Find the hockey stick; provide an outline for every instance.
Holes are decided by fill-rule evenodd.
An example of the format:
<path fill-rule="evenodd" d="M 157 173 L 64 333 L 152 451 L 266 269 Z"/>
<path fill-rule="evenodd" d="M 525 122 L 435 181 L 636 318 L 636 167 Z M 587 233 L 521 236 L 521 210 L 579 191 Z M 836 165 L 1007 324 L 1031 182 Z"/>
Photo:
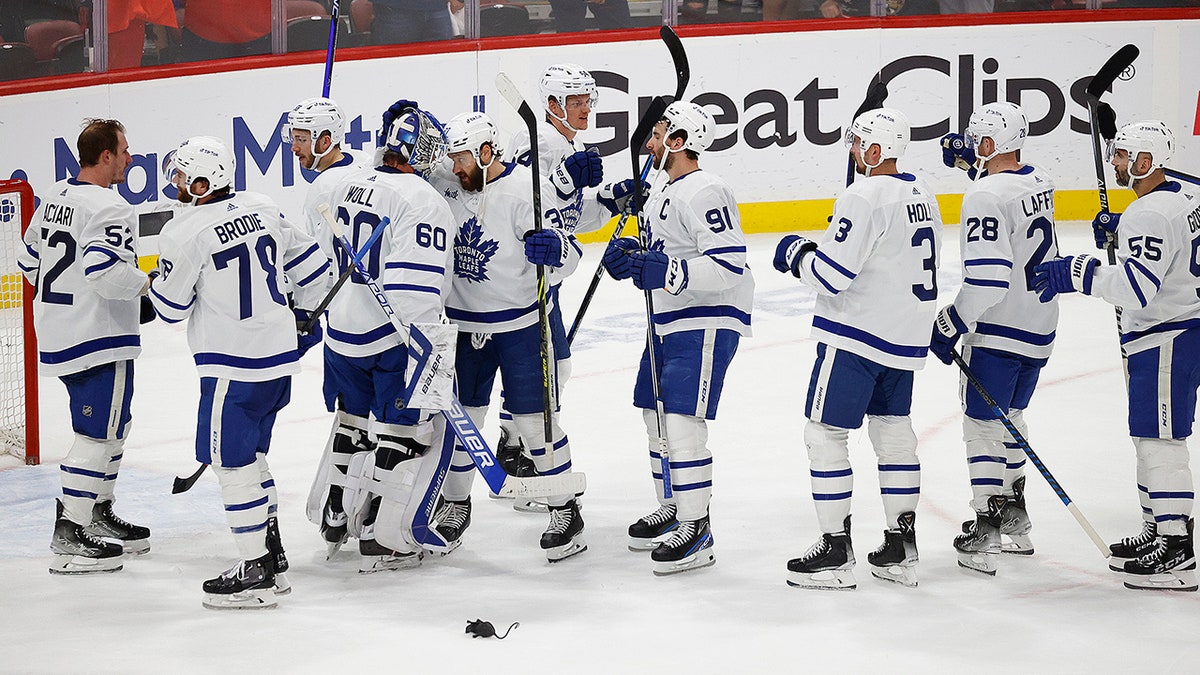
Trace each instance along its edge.
<path fill-rule="evenodd" d="M 1027 456 L 1066 507 L 1093 542 L 1103 557 L 1108 558 L 1111 553 L 1108 546 L 1077 507 L 1031 447 L 1026 439 L 970 369 L 957 350 L 951 348 L 950 355 L 968 380 L 991 410 L 999 419 L 1010 435 Z"/>
<path fill-rule="evenodd" d="M 469 454 L 493 493 L 501 496 L 526 497 L 553 496 L 567 494 L 576 494 L 586 490 L 586 476 L 579 472 L 522 478 L 510 476 L 500 467 L 494 453 L 483 438 L 482 434 L 466 412 L 458 398 L 454 395 L 448 409 L 439 411 L 445 418 L 459 442 Z M 409 342 L 409 331 L 403 324 L 374 278 L 359 259 L 355 266 L 393 327 L 405 342 Z M 333 217 L 327 204 L 321 204 L 318 209 L 341 245 L 352 259 L 357 259 L 357 254 L 345 234 L 344 228 Z"/>
<path fill-rule="evenodd" d="M 311 313 L 309 320 L 299 328 L 299 332 L 304 333 L 310 332 L 319 319 L 320 315 L 329 305 L 342 287 L 352 275 L 361 259 L 369 252 L 380 238 L 390 220 L 388 216 L 384 216 L 379 225 L 371 233 L 367 240 L 358 251 L 356 259 L 351 260 L 345 271 L 341 274 L 335 284 L 318 305 Z"/>
<path fill-rule="evenodd" d="M 192 474 L 186 477 L 175 477 L 171 493 L 176 494 L 188 491 L 199 479 L 205 470 L 208 468 L 209 464 L 205 463 L 200 465 L 198 469 Z"/>
<path fill-rule="evenodd" d="M 543 415 L 544 449 L 547 458 L 553 458 L 554 445 L 552 417 L 557 393 L 552 371 L 553 365 L 550 352 L 550 332 L 548 310 L 548 276 L 543 265 L 536 265 L 540 350 L 543 380 Z M 537 122 L 536 115 L 507 75 L 501 72 L 496 74 L 495 83 L 499 92 L 518 113 L 526 126 L 530 137 L 530 156 L 531 164 L 533 232 L 542 231 L 541 178 L 538 153 Z"/>
<path fill-rule="evenodd" d="M 331 23 L 328 41 L 322 96 L 327 99 L 330 94 L 333 65 L 337 39 L 340 8 L 340 0 L 332 0 L 331 11 Z"/>
<path fill-rule="evenodd" d="M 881 80 L 881 72 L 873 78 L 862 103 L 855 113 L 851 122 L 867 111 L 882 107 L 888 95 L 887 85 Z M 852 153 L 848 156 L 846 182 L 848 188 L 854 181 L 856 165 Z M 861 151 L 865 152 L 865 148 Z"/>
<path fill-rule="evenodd" d="M 651 289 L 644 292 L 647 316 L 647 333 L 646 340 L 652 388 L 655 401 L 656 421 L 664 499 L 673 497 L 673 488 L 670 474 L 669 447 L 665 422 L 665 414 L 661 394 L 661 385 L 655 350 L 656 345 L 655 316 Z M 633 171 L 636 177 L 640 149 L 667 107 L 662 97 L 656 97 L 630 140 L 630 152 Z M 650 234 L 644 218 L 638 218 L 638 238 L 642 251 L 648 251 L 650 247 Z M 630 200 L 635 202 L 634 212 L 643 213 L 642 194 L 642 186 L 640 178 L 635 178 L 634 190 Z M 651 120 L 650 124 L 643 124 L 647 120 Z"/>
<path fill-rule="evenodd" d="M 678 36 L 670 26 L 665 25 L 660 28 L 660 36 L 670 52 L 676 73 L 676 87 L 674 99 L 680 101 L 690 80 L 690 68 L 684 48 Z M 568 347 L 572 344 L 577 331 L 604 274 L 602 262 L 597 267 L 567 336 Z M 632 212 L 632 198 L 626 205 L 610 239 L 610 243 L 621 237 L 626 223 Z M 653 157 L 647 157 L 640 174 L 642 183 L 645 183 L 652 165 Z M 634 136 L 641 137 L 648 135 L 649 130 L 639 133 L 648 116 L 644 116 L 635 129 Z M 650 124 L 656 124 L 658 120 L 652 117 Z"/>
<path fill-rule="evenodd" d="M 1117 132 L 1116 113 L 1107 102 L 1100 101 L 1097 106 L 1097 122 L 1101 136 L 1106 142 L 1114 139 Z M 1200 185 L 1200 177 L 1179 170 L 1163 167 L 1165 175 L 1172 179 Z"/>

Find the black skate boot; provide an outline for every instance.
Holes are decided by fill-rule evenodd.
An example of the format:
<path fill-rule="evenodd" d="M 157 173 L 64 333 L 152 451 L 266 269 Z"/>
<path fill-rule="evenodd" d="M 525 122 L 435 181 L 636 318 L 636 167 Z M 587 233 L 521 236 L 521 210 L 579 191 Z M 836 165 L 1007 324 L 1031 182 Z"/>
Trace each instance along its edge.
<path fill-rule="evenodd" d="M 439 499 L 438 507 L 435 511 L 435 529 L 448 545 L 445 553 L 453 552 L 460 544 L 462 535 L 471 523 L 471 501 L 469 495 L 466 499 L 459 501 Z"/>
<path fill-rule="evenodd" d="M 148 528 L 132 524 L 116 515 L 113 510 L 113 503 L 110 499 L 102 502 L 95 503 L 93 507 L 93 520 L 87 529 L 89 533 L 95 536 L 119 540 L 122 544 L 125 553 L 139 555 L 149 552 L 150 548 L 149 538 L 151 533 Z"/>
<path fill-rule="evenodd" d="M 788 573 L 787 584 L 803 588 L 827 590 L 851 590 L 856 588 L 856 581 L 852 572 L 855 562 L 850 535 L 850 515 L 844 519 L 842 532 L 822 534 L 820 538 L 802 557 L 790 560 L 787 564 Z"/>
<path fill-rule="evenodd" d="M 205 580 L 202 587 L 206 595 L 203 601 L 205 607 L 213 609 L 262 609 L 277 607 L 274 590 L 275 581 L 273 572 L 274 554 L 269 553 L 253 560 L 240 562 L 214 579 Z"/>
<path fill-rule="evenodd" d="M 918 553 L 915 541 L 915 511 L 901 513 L 897 520 L 897 527 L 884 531 L 884 541 L 875 551 L 868 553 L 868 561 L 871 566 L 871 572 L 874 577 L 912 587 L 917 587 L 916 566 L 918 559 Z"/>
<path fill-rule="evenodd" d="M 123 567 L 123 550 L 121 545 L 106 541 L 89 533 L 85 527 L 64 517 L 62 502 L 58 500 L 55 526 L 50 548 L 55 555 L 49 570 L 53 574 L 84 574 L 120 571 Z"/>
<path fill-rule="evenodd" d="M 376 541 L 374 535 L 374 525 L 381 500 L 380 496 L 371 497 L 368 514 L 364 520 L 359 545 L 359 550 L 361 557 L 359 571 L 363 574 L 385 571 L 408 569 L 419 567 L 424 556 L 420 551 L 404 553 L 390 549 Z"/>
<path fill-rule="evenodd" d="M 657 539 L 670 533 L 678 527 L 678 523 L 676 519 L 676 504 L 662 504 L 655 512 L 641 518 L 628 528 L 629 541 L 628 546 L 629 550 L 636 552 L 653 550 L 659 545 Z"/>
<path fill-rule="evenodd" d="M 329 494 L 322 513 L 322 521 L 320 525 L 320 532 L 327 545 L 327 560 L 331 559 L 348 539 L 348 531 L 347 527 L 348 519 L 342 504 L 343 490 L 341 486 L 334 485 L 329 487 Z"/>
<path fill-rule="evenodd" d="M 1000 530 L 1002 537 L 1001 552 L 1018 555 L 1033 555 L 1034 547 L 1028 535 L 1032 527 L 1026 508 L 1025 491 L 1026 477 L 1021 475 L 1013 484 L 1013 496 L 1008 499 L 1006 506 L 1001 515 L 1002 520 Z"/>
<path fill-rule="evenodd" d="M 709 516 L 707 514 L 698 520 L 692 521 L 679 521 L 667 539 L 657 546 L 651 553 L 651 558 L 654 563 L 653 573 L 658 577 L 715 565 L 714 540 L 710 530 Z"/>
<path fill-rule="evenodd" d="M 555 563 L 586 551 L 587 546 L 581 535 L 584 525 L 576 500 L 572 499 L 562 506 L 549 507 L 550 521 L 548 527 L 541 536 L 540 545 L 545 551 L 549 562 Z"/>
<path fill-rule="evenodd" d="M 1153 547 L 1144 555 L 1136 559 L 1125 563 L 1124 570 L 1126 576 L 1124 584 L 1127 588 L 1140 589 L 1186 591 L 1197 591 L 1195 571 L 1196 564 L 1193 543 L 1193 525 L 1189 519 L 1187 533 L 1182 535 L 1159 535 Z"/>
<path fill-rule="evenodd" d="M 496 455 L 498 463 L 505 473 L 512 476 L 519 476 L 518 470 L 522 463 L 524 445 L 520 437 L 513 439 L 508 430 L 502 427 L 500 437 L 496 447 Z M 533 461 L 527 460 L 530 465 Z"/>
<path fill-rule="evenodd" d="M 1136 559 L 1148 553 L 1154 548 L 1157 537 L 1157 524 L 1152 521 L 1143 521 L 1142 530 L 1135 536 L 1122 538 L 1119 542 L 1110 545 L 1109 568 L 1114 571 L 1124 572 L 1125 563 Z"/>
<path fill-rule="evenodd" d="M 268 517 L 266 532 L 266 546 L 272 557 L 272 567 L 274 575 L 274 591 L 276 595 L 285 595 L 291 593 L 291 586 L 285 574 L 289 568 L 289 564 L 282 546 L 277 517 Z"/>
<path fill-rule="evenodd" d="M 998 556 L 1001 550 L 1000 528 L 1002 521 L 1002 513 L 1008 500 L 1004 495 L 992 495 L 987 501 L 988 509 L 986 513 L 977 513 L 977 518 L 968 531 L 956 537 L 953 544 L 958 554 L 958 562 L 961 567 L 992 576 L 996 574 Z"/>

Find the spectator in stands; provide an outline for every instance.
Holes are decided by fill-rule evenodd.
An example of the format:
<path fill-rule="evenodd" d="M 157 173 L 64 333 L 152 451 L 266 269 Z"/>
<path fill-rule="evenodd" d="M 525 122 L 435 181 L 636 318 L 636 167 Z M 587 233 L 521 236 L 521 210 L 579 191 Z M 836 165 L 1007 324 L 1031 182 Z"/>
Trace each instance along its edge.
<path fill-rule="evenodd" d="M 190 60 L 204 60 L 241 57 L 271 53 L 271 0 L 189 0 L 184 3 L 183 45 L 185 59 Z"/>
<path fill-rule="evenodd" d="M 174 7 L 171 0 L 126 0 L 121 2 L 109 1 L 108 6 L 109 58 L 108 69 L 135 68 L 141 65 L 146 32 L 145 28 L 147 23 L 158 26 L 178 28 Z"/>
<path fill-rule="evenodd" d="M 994 9 L 995 0 L 939 0 L 940 13 L 945 14 L 980 13 L 992 13 Z"/>
<path fill-rule="evenodd" d="M 585 21 L 586 13 L 590 8 L 595 20 L 595 28 L 603 30 L 613 30 L 627 28 L 631 25 L 628 0 L 550 0 L 556 33 L 577 32 L 585 30 Z"/>
<path fill-rule="evenodd" d="M 454 34 L 447 0 L 372 0 L 374 18 L 371 28 L 371 40 L 373 44 L 380 45 L 445 40 L 453 38 Z"/>
<path fill-rule="evenodd" d="M 870 16 L 870 0 L 823 0 L 820 5 L 821 15 L 827 18 Z M 886 16 L 934 14 L 941 13 L 937 0 L 886 0 Z"/>

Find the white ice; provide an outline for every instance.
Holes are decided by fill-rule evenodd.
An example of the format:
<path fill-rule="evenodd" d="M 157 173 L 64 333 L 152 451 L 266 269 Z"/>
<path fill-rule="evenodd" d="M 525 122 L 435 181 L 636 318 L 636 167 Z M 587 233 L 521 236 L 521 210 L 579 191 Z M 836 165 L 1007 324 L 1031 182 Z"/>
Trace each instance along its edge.
<path fill-rule="evenodd" d="M 884 528 L 872 451 L 862 430 L 851 433 L 857 488 L 853 504 L 858 590 L 841 593 L 787 587 L 785 565 L 818 537 L 801 437 L 804 397 L 815 350 L 809 335 L 813 294 L 770 267 L 776 234 L 748 238 L 757 285 L 753 338 L 741 342 L 709 440 L 715 456 L 712 519 L 718 563 L 712 568 L 661 579 L 651 575 L 649 557 L 625 549 L 627 524 L 654 508 L 642 422 L 631 403 L 632 382 L 645 331 L 642 295 L 630 284 L 604 279 L 577 341 L 563 412 L 577 468 L 587 473 L 586 554 L 549 565 L 537 543 L 547 517 L 513 512 L 508 502 L 489 500 L 481 479 L 475 482 L 473 523 L 460 550 L 414 570 L 360 576 L 351 552 L 326 563 L 323 544 L 304 514 L 304 500 L 331 423 L 320 398 L 321 357 L 309 353 L 295 382 L 293 401 L 278 420 L 269 459 L 280 493 L 281 525 L 294 591 L 274 611 L 224 612 L 202 609 L 200 583 L 234 563 L 236 554 L 211 472 L 190 493 L 170 495 L 172 478 L 196 468 L 192 450 L 198 382 L 181 327 L 146 325 L 134 396 L 134 422 L 117 488 L 120 515 L 152 528 L 152 551 L 115 574 L 69 579 L 46 572 L 60 461 L 70 442 L 64 390 L 56 380 L 42 378 L 43 465 L 0 471 L 0 672 L 371 672 L 691 672 L 918 672 L 1199 672 L 1200 594 L 1128 591 L 1032 465 L 1027 468 L 1034 557 L 1005 556 L 995 579 L 960 569 L 950 542 L 970 513 L 955 370 L 932 359 L 916 378 L 912 417 L 920 442 L 924 484 L 917 522 L 920 585 L 914 590 L 872 579 L 865 561 Z M 1065 295 L 1056 347 L 1027 416 L 1032 446 L 1091 523 L 1110 541 L 1137 532 L 1140 522 L 1113 310 L 1100 300 Z M 958 290 L 957 228 L 947 228 L 940 281 L 942 305 Z M 580 274 L 563 288 L 565 315 L 572 317 L 602 247 L 589 244 Z M 521 624 L 504 642 L 465 636 L 465 622 L 479 617 L 502 629 L 515 620 Z M 1075 223 L 1060 225 L 1060 245 L 1065 252 L 1093 251 L 1088 227 Z M 484 431 L 497 438 L 494 418 Z"/>

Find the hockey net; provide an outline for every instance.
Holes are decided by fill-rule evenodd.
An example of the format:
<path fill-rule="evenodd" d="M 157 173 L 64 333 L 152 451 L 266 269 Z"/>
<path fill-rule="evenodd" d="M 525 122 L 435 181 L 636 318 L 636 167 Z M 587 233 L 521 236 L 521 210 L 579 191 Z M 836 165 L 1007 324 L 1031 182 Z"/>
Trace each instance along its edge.
<path fill-rule="evenodd" d="M 20 180 L 2 180 L 0 184 L 0 258 L 4 262 L 0 272 L 0 454 L 12 454 L 23 459 L 26 464 L 38 464 L 40 459 L 38 440 L 37 350 L 34 337 L 32 308 L 33 288 L 25 282 L 17 264 L 17 255 L 24 247 L 22 236 L 34 213 L 34 196 L 30 184 Z"/>

